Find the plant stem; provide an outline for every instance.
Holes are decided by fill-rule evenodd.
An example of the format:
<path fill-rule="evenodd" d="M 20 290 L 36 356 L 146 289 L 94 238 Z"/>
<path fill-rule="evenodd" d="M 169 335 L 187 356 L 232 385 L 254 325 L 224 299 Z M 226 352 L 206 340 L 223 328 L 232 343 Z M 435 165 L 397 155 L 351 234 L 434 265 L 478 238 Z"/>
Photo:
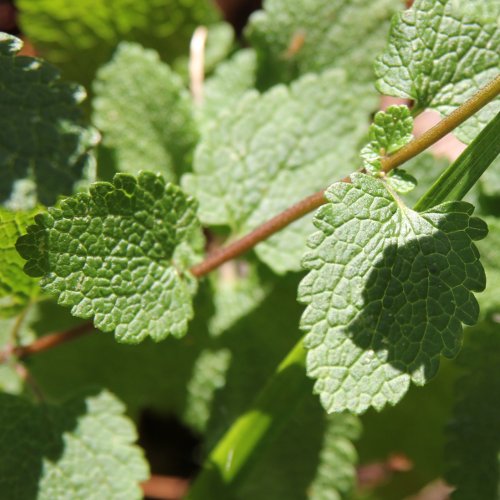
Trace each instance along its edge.
<path fill-rule="evenodd" d="M 277 434 L 295 408 L 312 386 L 312 381 L 305 376 L 305 368 L 306 352 L 300 339 L 277 369 L 250 408 L 238 418 L 212 451 L 189 493 L 188 499 L 229 498 L 229 489 L 242 478 L 245 472 L 251 465 L 257 449 Z"/>
<path fill-rule="evenodd" d="M 199 277 L 204 276 L 222 264 L 244 253 L 252 248 L 257 244 L 272 235 L 276 233 L 288 225 L 327 202 L 324 196 L 324 191 L 319 191 L 288 208 L 284 211 L 258 227 L 246 235 L 224 247 L 218 249 L 209 255 L 205 260 L 191 268 L 191 272 L 194 276 Z M 351 180 L 347 176 L 343 181 L 348 182 Z"/>
<path fill-rule="evenodd" d="M 201 263 L 191 267 L 191 273 L 197 277 L 202 277 L 225 262 L 243 254 L 273 234 L 325 203 L 324 191 L 320 191 L 292 206 L 255 229 L 241 238 L 211 253 Z M 413 140 L 396 153 L 382 160 L 383 171 L 388 172 L 416 156 L 441 139 L 495 98 L 500 92 L 500 76 L 498 76 L 448 116 L 444 118 L 436 125 L 419 137 Z M 346 177 L 340 182 L 350 182 L 350 178 Z"/>
<path fill-rule="evenodd" d="M 394 154 L 382 160 L 382 169 L 387 172 L 399 166 L 420 153 L 441 139 L 460 125 L 494 99 L 500 92 L 500 75 L 485 86 L 459 107 L 429 130 L 419 137 L 413 140 Z"/>
<path fill-rule="evenodd" d="M 29 345 L 25 346 L 18 346 L 12 350 L 12 354 L 19 358 L 23 358 L 38 353 L 42 352 L 65 342 L 78 338 L 95 330 L 95 328 L 91 322 L 86 322 L 63 332 L 58 332 L 43 336 L 38 339 Z"/>

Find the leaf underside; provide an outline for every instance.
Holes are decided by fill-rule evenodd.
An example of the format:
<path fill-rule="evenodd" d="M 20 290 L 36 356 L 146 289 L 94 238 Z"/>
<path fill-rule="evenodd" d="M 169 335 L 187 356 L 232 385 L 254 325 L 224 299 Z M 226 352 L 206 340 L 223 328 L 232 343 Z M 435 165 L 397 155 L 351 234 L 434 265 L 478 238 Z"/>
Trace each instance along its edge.
<path fill-rule="evenodd" d="M 426 383 L 438 370 L 440 356 L 453 357 L 459 350 L 463 323 L 470 325 L 477 321 L 479 309 L 472 291 L 482 291 L 485 286 L 485 276 L 473 240 L 483 238 L 487 231 L 485 223 L 471 216 L 473 207 L 465 202 L 446 203 L 420 214 L 404 206 L 397 196 L 382 182 L 363 174 L 352 174 L 352 184 L 336 183 L 325 193 L 329 203 L 318 210 L 314 222 L 319 231 L 311 236 L 309 243 L 311 251 L 304 256 L 303 266 L 310 271 L 299 286 L 299 300 L 307 305 L 300 324 L 306 332 L 307 369 L 310 376 L 316 379 L 315 387 L 325 408 L 330 412 L 348 410 L 361 413 L 371 406 L 379 410 L 387 403 L 396 404 L 406 392 L 411 381 L 419 385 Z"/>
<path fill-rule="evenodd" d="M 331 70 L 319 75 L 307 75 L 287 87 L 279 85 L 261 95 L 254 92 L 246 93 L 237 106 L 221 114 L 217 123 L 208 129 L 198 146 L 195 154 L 194 173 L 183 177 L 183 186 L 200 201 L 200 218 L 206 225 L 225 225 L 230 227 L 234 237 L 244 234 L 296 202 L 328 185 L 332 180 L 348 174 L 357 162 L 358 143 L 366 132 L 367 109 L 375 103 L 373 95 L 364 88 L 349 82 L 342 70 Z M 306 238 L 310 231 L 311 217 L 306 216 L 259 244 L 255 250 L 259 258 L 278 273 L 300 270 L 300 258 L 304 251 Z"/>

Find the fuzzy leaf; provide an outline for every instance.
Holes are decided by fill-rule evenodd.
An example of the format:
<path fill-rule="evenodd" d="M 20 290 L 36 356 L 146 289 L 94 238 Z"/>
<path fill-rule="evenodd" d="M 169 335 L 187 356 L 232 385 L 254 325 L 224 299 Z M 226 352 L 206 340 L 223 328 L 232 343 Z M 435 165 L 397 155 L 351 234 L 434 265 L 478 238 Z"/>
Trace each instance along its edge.
<path fill-rule="evenodd" d="M 413 190 L 417 183 L 416 179 L 412 175 L 408 174 L 405 170 L 399 169 L 394 169 L 387 175 L 386 180 L 389 186 L 397 192 L 400 193 L 407 193 Z"/>
<path fill-rule="evenodd" d="M 446 450 L 447 466 L 446 480 L 457 489 L 450 496 L 456 500 L 468 500 L 474 498 L 489 500 L 497 499 L 500 486 L 500 398 L 500 379 L 497 374 L 500 363 L 500 327 L 497 323 L 483 322 L 471 331 L 466 339 L 465 347 L 459 358 L 458 362 L 464 370 L 463 376 L 457 381 L 456 390 L 457 401 L 448 430 L 449 442 Z"/>
<path fill-rule="evenodd" d="M 0 316 L 9 316 L 18 312 L 26 305 L 29 300 L 38 294 L 38 280 L 28 276 L 23 272 L 24 261 L 19 255 L 15 247 L 18 237 L 25 233 L 28 226 L 33 223 L 33 217 L 39 210 L 23 212 L 16 212 L 10 211 L 0 208 Z"/>
<path fill-rule="evenodd" d="M 135 174 L 141 170 L 150 170 L 160 173 L 169 180 L 175 181 L 180 174 L 191 167 L 193 149 L 198 139 L 198 135 L 192 112 L 191 99 L 180 77 L 174 73 L 167 65 L 161 62 L 157 53 L 132 43 L 123 42 L 118 48 L 111 62 L 99 70 L 94 85 L 95 98 L 93 102 L 94 110 L 93 117 L 95 124 L 103 133 L 103 144 L 112 150 L 114 157 L 116 170 Z"/>
<path fill-rule="evenodd" d="M 365 169 L 371 173 L 379 172 L 381 168 L 381 158 L 394 153 L 412 140 L 413 120 L 408 106 L 389 106 L 386 111 L 380 111 L 375 115 L 374 120 L 369 129 L 369 143 L 361 150 L 361 157 L 363 160 Z"/>
<path fill-rule="evenodd" d="M 99 499 L 140 499 L 142 495 L 139 483 L 148 478 L 148 467 L 140 450 L 132 444 L 137 437 L 132 424 L 123 414 L 124 406 L 110 393 L 104 391 L 97 394 L 90 394 L 85 397 L 76 397 L 59 406 L 45 405 L 35 406 L 26 400 L 12 395 L 0 394 L 0 418 L 3 430 L 0 439 L 2 453 L 0 457 L 0 488 L 10 500 L 71 498 L 76 500 Z"/>
<path fill-rule="evenodd" d="M 488 226 L 488 236 L 477 244 L 481 257 L 481 262 L 485 269 L 486 275 L 486 288 L 483 293 L 479 294 L 477 298 L 480 305 L 482 315 L 496 313 L 500 313 L 500 295 L 498 292 L 498 285 L 500 282 L 500 219 L 496 217 L 485 216 L 484 219 Z"/>
<path fill-rule="evenodd" d="M 481 87 L 497 76 L 500 66 L 500 25 L 496 22 L 481 22 L 468 16 L 469 9 L 459 10 L 456 0 L 416 0 L 413 4 L 412 8 L 396 16 L 392 25 L 388 46 L 384 54 L 377 59 L 375 70 L 378 78 L 377 87 L 381 93 L 415 100 L 415 106 L 419 109 L 432 108 L 444 115 L 448 115 L 476 92 Z M 465 143 L 470 143 L 477 134 L 500 110 L 500 98 L 484 108 L 456 130 L 457 137 Z"/>
<path fill-rule="evenodd" d="M 292 2 L 285 0 L 266 0 L 263 5 L 264 10 L 255 12 L 250 19 L 247 34 L 259 57 L 259 80 L 261 86 L 267 87 L 280 82 L 288 82 L 306 73 L 318 72 L 335 67 L 345 69 L 353 81 L 373 82 L 373 58 L 385 45 L 391 16 L 398 8 L 397 2 L 390 0 L 296 0 Z"/>
<path fill-rule="evenodd" d="M 65 77 L 83 84 L 89 88 L 97 68 L 108 61 L 119 42 L 124 40 L 136 42 L 159 51 L 163 59 L 169 62 L 180 55 L 188 53 L 189 41 L 195 28 L 215 21 L 220 17 L 212 3 L 207 0 L 151 0 L 147 2 L 138 2 L 134 0 L 110 0 L 103 2 L 92 0 L 80 0 L 76 2 L 69 2 L 65 0 L 19 0 L 17 4 L 21 12 L 20 20 L 23 31 L 45 57 L 63 70 Z"/>
<path fill-rule="evenodd" d="M 266 500 L 284 499 L 289 500 L 338 500 L 351 497 L 355 486 L 357 454 L 353 441 L 357 440 L 361 432 L 361 428 L 358 418 L 351 414 L 326 415 L 316 397 L 309 393 L 299 405 L 283 428 L 274 439 L 272 446 L 264 452 L 234 496 L 235 500 L 245 500 L 251 498 Z"/>
<path fill-rule="evenodd" d="M 485 286 L 485 276 L 473 240 L 484 238 L 487 226 L 477 218 L 471 218 L 472 206 L 464 202 L 445 203 L 421 214 L 408 208 L 380 181 L 363 174 L 352 174 L 352 184 L 336 183 L 325 194 L 330 203 L 317 210 L 314 223 L 319 230 L 309 240 L 310 252 L 304 257 L 303 266 L 310 271 L 299 286 L 299 299 L 307 305 L 300 324 L 307 332 L 305 344 L 308 350 L 307 365 L 309 375 L 316 379 L 315 390 L 319 393 L 324 407 L 330 412 L 348 410 L 361 413 L 371 406 L 379 410 L 387 403 L 396 404 L 406 392 L 411 381 L 422 386 L 437 372 L 441 355 L 452 358 L 459 350 L 463 323 L 470 325 L 477 321 L 479 307 L 471 291 L 482 291 Z"/>
<path fill-rule="evenodd" d="M 229 111 L 221 114 L 217 122 L 206 131 L 195 153 L 194 174 L 188 174 L 182 179 L 186 190 L 196 196 L 200 203 L 200 219 L 208 225 L 228 225 L 234 236 L 242 235 L 312 193 L 323 188 L 332 181 L 351 172 L 357 164 L 358 143 L 366 132 L 366 112 L 372 101 L 372 96 L 347 81 L 343 71 L 332 70 L 319 75 L 307 75 L 288 87 L 278 86 L 261 95 L 250 91 Z M 311 217 L 304 217 L 256 247 L 256 254 L 277 273 L 300 269 L 300 257 L 303 253 L 306 237 L 310 230 Z"/>
<path fill-rule="evenodd" d="M 207 79 L 204 85 L 203 102 L 199 113 L 202 124 L 205 125 L 212 123 L 224 109 L 232 109 L 242 97 L 246 91 L 255 87 L 256 69 L 256 53 L 251 49 L 244 49 L 235 53 L 231 59 L 220 64 L 215 70 L 213 75 Z"/>
<path fill-rule="evenodd" d="M 71 194 L 75 186 L 94 166 L 94 160 L 90 153 L 98 138 L 97 132 L 85 125 L 79 105 L 85 96 L 83 88 L 60 81 L 58 71 L 43 61 L 29 57 L 15 57 L 22 46 L 21 40 L 0 32 L 0 129 L 0 168 L 2 175 L 0 186 L 0 203 L 14 209 L 32 208 L 39 202 L 46 205 L 54 203 L 59 195 Z"/>
<path fill-rule="evenodd" d="M 61 205 L 35 217 L 36 224 L 28 229 L 28 234 L 18 240 L 17 249 L 28 262 L 24 271 L 33 276 L 42 276 L 41 287 L 58 297 L 59 304 L 72 307 L 72 315 L 84 318 L 94 317 L 94 325 L 104 331 L 115 331 L 116 338 L 122 342 L 137 343 L 149 336 L 158 341 L 170 334 L 179 338 L 186 332 L 188 320 L 193 316 L 191 300 L 197 283 L 186 270 L 193 263 L 194 255 L 189 243 L 197 234 L 196 202 L 175 186 L 164 182 L 162 178 L 144 171 L 136 178 L 126 174 L 117 174 L 112 183 L 96 183 L 90 187 L 90 194 L 80 193 L 63 201 Z"/>
<path fill-rule="evenodd" d="M 269 280 L 264 280 L 257 265 L 245 261 L 237 260 L 226 263 L 210 276 L 210 283 L 213 291 L 214 313 L 208 324 L 209 332 L 215 336 L 222 334 L 243 317 L 254 310 L 270 293 L 272 286 Z"/>

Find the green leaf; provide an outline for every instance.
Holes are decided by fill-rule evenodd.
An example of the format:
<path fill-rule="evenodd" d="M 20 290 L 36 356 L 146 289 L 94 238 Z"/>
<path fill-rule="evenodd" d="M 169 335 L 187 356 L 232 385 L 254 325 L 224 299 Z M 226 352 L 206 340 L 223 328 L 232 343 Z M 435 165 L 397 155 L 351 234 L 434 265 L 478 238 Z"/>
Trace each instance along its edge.
<path fill-rule="evenodd" d="M 310 271 L 299 286 L 299 300 L 307 305 L 300 324 L 307 333 L 305 343 L 308 350 L 307 367 L 309 375 L 316 379 L 315 390 L 319 393 L 324 407 L 330 412 L 348 410 L 361 413 L 371 406 L 379 410 L 388 402 L 394 405 L 405 394 L 411 381 L 422 386 L 437 372 L 441 355 L 452 358 L 459 350 L 463 323 L 470 325 L 477 321 L 479 307 L 471 291 L 482 291 L 485 286 L 485 276 L 473 240 L 484 238 L 487 231 L 484 222 L 470 216 L 474 208 L 466 202 L 447 202 L 419 214 L 404 206 L 399 198 L 381 181 L 362 174 L 352 174 L 352 184 L 336 183 L 325 193 L 329 202 L 317 211 L 314 222 L 319 231 L 310 236 L 309 244 L 311 251 L 304 257 L 303 266 Z"/>
<path fill-rule="evenodd" d="M 364 168 L 370 173 L 380 172 L 381 168 L 381 159 L 394 153 L 412 140 L 413 122 L 409 108 L 406 105 L 388 107 L 386 111 L 380 111 L 376 113 L 374 120 L 369 129 L 369 143 L 361 150 L 361 156 Z"/>
<path fill-rule="evenodd" d="M 0 458 L 0 488 L 12 500 L 34 498 L 51 500 L 57 498 L 88 499 L 140 499 L 142 495 L 139 483 L 148 478 L 148 467 L 139 448 L 132 444 L 136 438 L 135 430 L 130 421 L 123 416 L 124 406 L 107 391 L 80 397 L 76 397 L 59 406 L 43 405 L 36 406 L 21 398 L 0 393 L 0 418 L 3 430 L 0 440 L 2 451 Z"/>
<path fill-rule="evenodd" d="M 74 3 L 63 0 L 20 0 L 17 4 L 20 10 L 20 20 L 23 31 L 45 57 L 63 70 L 65 77 L 83 84 L 89 88 L 97 68 L 108 61 L 119 42 L 124 40 L 136 42 L 146 47 L 158 50 L 163 60 L 170 62 L 179 56 L 188 53 L 189 41 L 197 25 L 205 25 L 217 21 L 219 15 L 211 2 L 207 0 L 188 0 L 180 2 L 176 0 L 154 0 L 146 2 L 137 2 L 133 0 L 109 0 L 103 3 L 95 0 L 80 0 Z"/>
<path fill-rule="evenodd" d="M 414 189 L 417 183 L 416 179 L 412 175 L 408 174 L 405 170 L 399 169 L 395 169 L 390 171 L 386 178 L 387 185 L 399 193 L 407 193 Z"/>
<path fill-rule="evenodd" d="M 343 68 L 348 72 L 350 80 L 371 83 L 373 79 L 373 58 L 385 45 L 391 16 L 398 8 L 397 2 L 390 0 L 356 0 L 348 2 L 344 0 L 297 0 L 293 2 L 285 0 L 266 0 L 263 5 L 264 10 L 254 13 L 251 17 L 246 34 L 258 53 L 259 63 L 259 85 L 265 87 L 281 82 L 288 82 L 306 73 L 319 72 L 332 67 Z"/>
<path fill-rule="evenodd" d="M 0 32 L 0 138 L 0 168 L 2 172 L 2 180 L 0 184 L 0 203 L 14 209 L 32 208 L 39 202 L 46 205 L 54 203 L 59 195 L 67 195 L 72 193 L 76 183 L 91 171 L 95 163 L 89 149 L 97 143 L 97 132 L 85 125 L 79 105 L 85 96 L 83 88 L 60 81 L 58 71 L 43 61 L 29 57 L 15 57 L 22 46 L 21 40 Z"/>
<path fill-rule="evenodd" d="M 205 81 L 203 92 L 203 101 L 199 112 L 201 123 L 206 126 L 213 122 L 223 110 L 229 110 L 234 108 L 247 90 L 249 90 L 255 87 L 256 70 L 256 53 L 251 49 L 244 49 L 235 53 L 231 59 L 222 63 L 215 69 L 214 74 Z"/>
<path fill-rule="evenodd" d="M 500 328 L 497 323 L 483 322 L 469 333 L 465 347 L 458 360 L 465 372 L 457 382 L 456 389 L 457 402 L 448 429 L 449 440 L 446 452 L 448 470 L 446 476 L 447 481 L 456 488 L 451 497 L 457 500 L 476 498 L 487 500 L 497 500 L 500 483 L 500 401 L 498 397 L 500 390 L 500 379 L 497 374 L 500 361 Z"/>
<path fill-rule="evenodd" d="M 271 281 L 263 277 L 260 269 L 255 263 L 239 260 L 235 260 L 224 264 L 210 275 L 210 282 L 212 286 L 214 306 L 215 311 L 209 322 L 208 327 L 211 334 L 217 336 L 227 330 L 245 315 L 253 311 L 268 296 L 272 289 Z"/>
<path fill-rule="evenodd" d="M 58 297 L 59 304 L 72 307 L 72 315 L 83 318 L 93 317 L 95 326 L 104 331 L 115 331 L 115 337 L 121 342 L 138 343 L 148 336 L 158 341 L 170 334 L 179 338 L 186 332 L 188 320 L 193 316 L 191 299 L 196 289 L 196 280 L 186 271 L 194 262 L 195 256 L 190 244 L 198 233 L 199 225 L 196 216 L 196 202 L 172 184 L 165 184 L 162 178 L 144 171 L 136 178 L 126 174 L 117 174 L 112 183 L 96 183 L 91 186 L 89 194 L 79 193 L 63 201 L 59 208 L 50 208 L 48 212 L 35 216 L 36 225 L 29 227 L 28 234 L 18 239 L 17 248 L 22 257 L 28 260 L 24 271 L 33 276 L 42 276 L 41 287 Z"/>
<path fill-rule="evenodd" d="M 24 261 L 19 255 L 15 247 L 18 237 L 25 233 L 28 225 L 33 224 L 34 216 L 39 210 L 20 212 L 8 211 L 0 207 L 0 316 L 11 316 L 17 313 L 28 303 L 30 299 L 36 296 L 39 292 L 38 281 L 27 275 L 23 272 Z"/>
<path fill-rule="evenodd" d="M 296 202 L 352 171 L 356 167 L 359 142 L 366 132 L 366 112 L 372 102 L 372 95 L 367 95 L 363 89 L 347 81 L 345 73 L 339 70 L 331 70 L 320 75 L 307 75 L 295 82 L 290 87 L 278 86 L 261 95 L 249 91 L 231 110 L 221 114 L 217 122 L 206 131 L 195 153 L 194 174 L 188 174 L 182 179 L 186 190 L 196 196 L 200 203 L 200 218 L 207 225 L 228 225 L 234 237 L 244 234 Z M 300 269 L 300 257 L 303 253 L 306 237 L 309 232 L 311 217 L 304 217 L 256 247 L 257 256 L 278 273 Z"/>
<path fill-rule="evenodd" d="M 103 145 L 110 149 L 114 157 L 114 169 L 135 174 L 141 170 L 150 170 L 163 174 L 168 180 L 175 181 L 182 172 L 189 170 L 191 166 L 193 149 L 198 139 L 198 134 L 192 111 L 191 99 L 180 77 L 174 73 L 167 65 L 161 62 L 157 53 L 132 43 L 123 42 L 119 46 L 111 62 L 100 69 L 93 85 L 95 93 L 93 119 L 95 124 L 103 134 Z"/>
<path fill-rule="evenodd" d="M 500 219 L 489 216 L 483 216 L 484 219 L 488 226 L 488 236 L 477 244 L 481 257 L 481 262 L 484 267 L 486 275 L 486 288 L 483 293 L 479 294 L 477 298 L 480 305 L 482 315 L 500 312 L 500 295 L 498 292 L 498 285 L 500 282 Z"/>
<path fill-rule="evenodd" d="M 393 19 L 388 48 L 376 61 L 375 70 L 378 78 L 377 87 L 381 93 L 394 96 L 413 99 L 418 110 L 432 108 L 444 115 L 448 115 L 498 74 L 500 63 L 500 25 L 496 22 L 480 22 L 469 17 L 467 8 L 462 12 L 458 9 L 456 0 L 416 0 L 411 8 Z M 500 109 L 500 101 L 499 98 L 472 117 L 463 125 L 455 130 L 457 137 L 465 143 L 470 143 L 477 134 L 495 115 Z"/>
<path fill-rule="evenodd" d="M 349 498 L 355 486 L 357 454 L 353 442 L 358 438 L 361 431 L 359 421 L 354 415 L 344 414 L 327 416 L 315 396 L 310 393 L 293 413 L 290 419 L 275 437 L 271 446 L 260 457 L 248 476 L 234 494 L 236 500 L 255 498 L 266 500 L 284 499 L 289 500 L 319 500 Z"/>
<path fill-rule="evenodd" d="M 404 164 L 405 169 L 413 175 L 418 180 L 417 184 L 413 190 L 407 193 L 402 193 L 402 198 L 405 204 L 411 207 L 415 205 L 438 178 L 443 171 L 450 165 L 450 161 L 446 158 L 434 156 L 432 153 L 425 152 L 410 160 Z"/>

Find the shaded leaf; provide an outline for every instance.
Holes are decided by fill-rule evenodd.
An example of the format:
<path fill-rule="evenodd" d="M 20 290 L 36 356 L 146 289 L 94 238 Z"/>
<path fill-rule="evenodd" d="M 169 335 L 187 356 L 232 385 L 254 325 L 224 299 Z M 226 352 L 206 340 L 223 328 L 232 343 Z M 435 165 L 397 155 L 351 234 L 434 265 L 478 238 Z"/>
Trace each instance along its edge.
<path fill-rule="evenodd" d="M 484 238 L 487 231 L 485 223 L 471 216 L 474 207 L 464 202 L 445 203 L 422 213 L 412 211 L 380 181 L 363 174 L 352 174 L 352 184 L 336 183 L 325 193 L 329 202 L 317 211 L 314 222 L 318 230 L 309 239 L 310 250 L 304 257 L 303 266 L 310 271 L 299 286 L 299 300 L 307 305 L 300 324 L 306 332 L 307 364 L 309 375 L 316 379 L 315 390 L 319 393 L 324 406 L 329 412 L 350 410 L 359 414 L 371 406 L 379 410 L 387 403 L 396 404 L 407 391 L 411 380 L 421 386 L 436 374 L 441 356 L 454 357 L 460 348 L 462 324 L 472 325 L 477 321 L 479 308 L 472 292 L 485 289 L 485 276 L 473 240 Z"/>
<path fill-rule="evenodd" d="M 103 144 L 112 151 L 116 170 L 135 174 L 142 170 L 149 170 L 160 173 L 167 179 L 175 182 L 180 175 L 191 167 L 193 149 L 198 139 L 198 133 L 192 112 L 191 98 L 182 81 L 166 64 L 161 62 L 157 53 L 133 43 L 123 42 L 119 46 L 111 62 L 101 68 L 93 85 L 95 94 L 93 120 L 103 134 Z"/>
<path fill-rule="evenodd" d="M 135 430 L 130 421 L 123 416 L 124 406 L 108 392 L 103 391 L 99 393 L 71 399 L 59 406 L 45 405 L 36 406 L 21 398 L 0 393 L 0 418 L 4 430 L 0 438 L 2 453 L 0 457 L 0 488 L 11 500 L 33 498 L 52 500 L 56 498 L 89 499 L 103 499 L 143 498 L 139 483 L 148 478 L 148 467 L 140 450 L 132 444 L 136 438 Z"/>
<path fill-rule="evenodd" d="M 82 88 L 59 80 L 59 72 L 48 64 L 38 59 L 16 55 L 23 43 L 16 38 L 6 34 L 0 33 L 0 122 L 0 167 L 2 171 L 2 180 L 0 184 L 0 202 L 11 209 L 31 209 L 39 202 L 46 205 L 53 204 L 59 195 L 68 195 L 72 193 L 76 184 L 92 171 L 95 165 L 90 149 L 97 143 L 98 135 L 95 130 L 86 126 L 79 105 L 86 95 Z"/>

